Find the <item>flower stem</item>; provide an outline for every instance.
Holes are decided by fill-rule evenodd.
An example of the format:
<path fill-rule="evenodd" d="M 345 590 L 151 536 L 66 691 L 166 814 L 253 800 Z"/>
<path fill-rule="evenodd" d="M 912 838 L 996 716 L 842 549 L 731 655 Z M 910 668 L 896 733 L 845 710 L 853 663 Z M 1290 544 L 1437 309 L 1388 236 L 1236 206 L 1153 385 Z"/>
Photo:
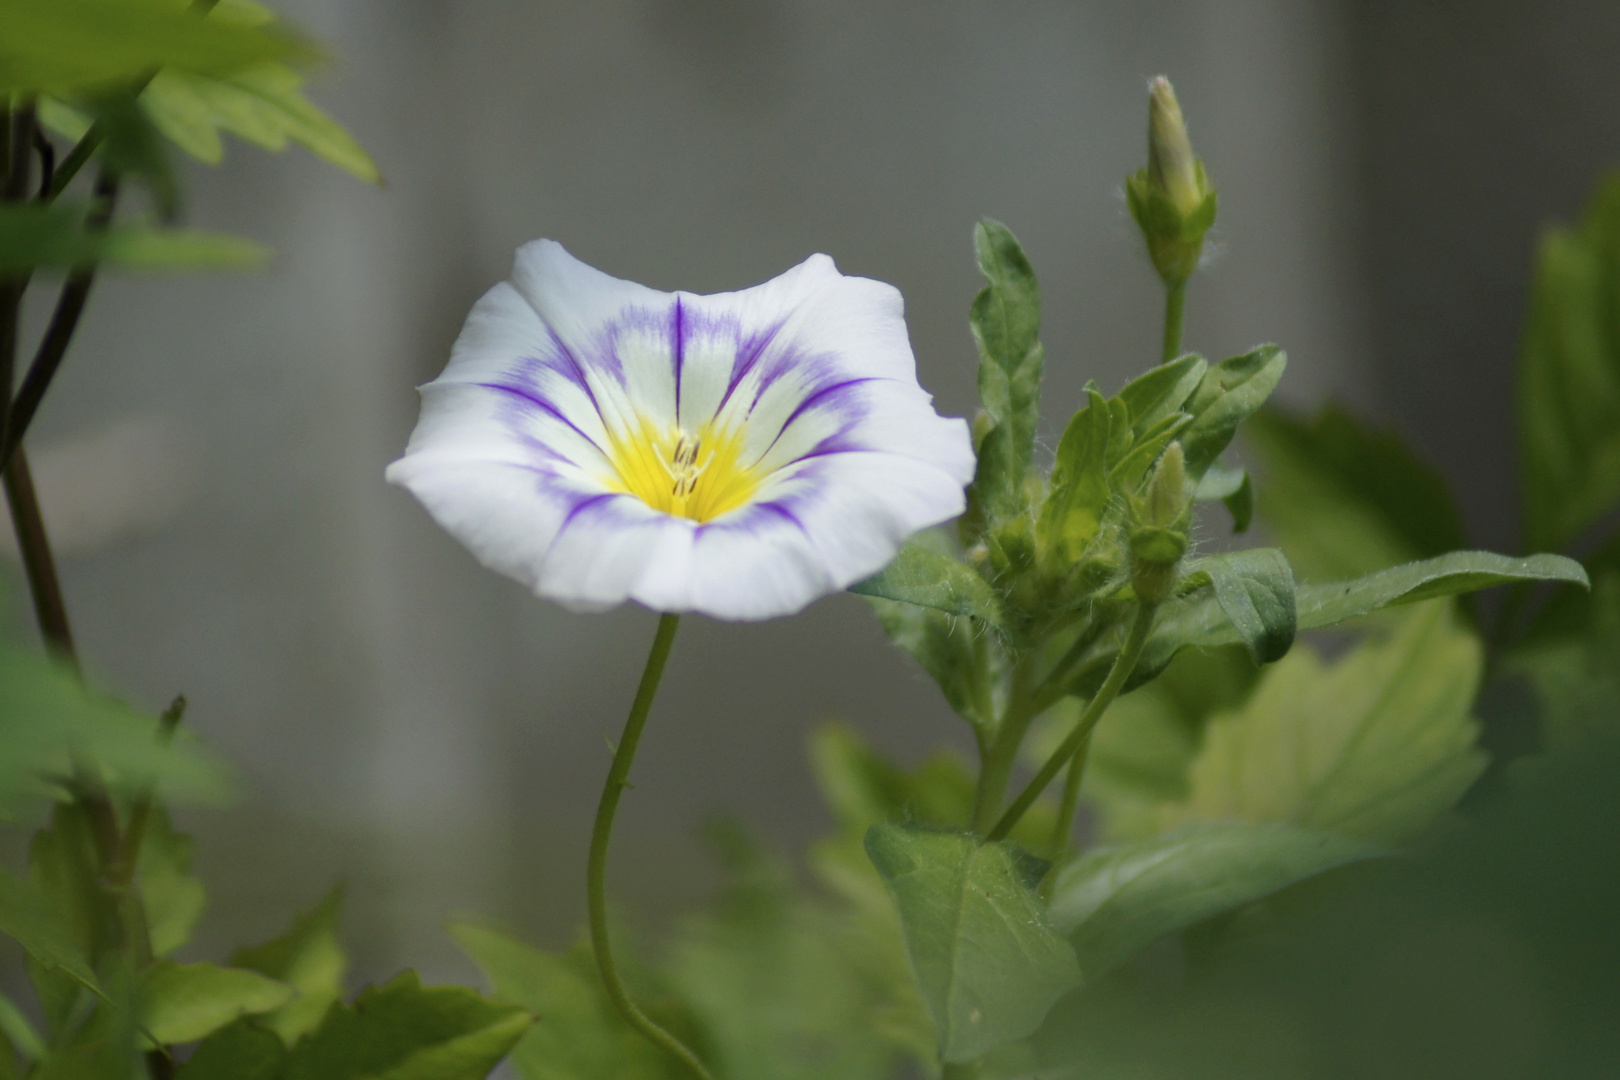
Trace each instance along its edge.
<path fill-rule="evenodd" d="M 1068 845 L 1089 750 L 1090 740 L 1088 736 L 1070 760 L 1057 816 L 1054 825 L 1051 843 L 1054 861 L 1061 859 Z"/>
<path fill-rule="evenodd" d="M 51 653 L 57 658 L 77 668 L 78 661 L 59 581 L 25 452 L 19 446 L 5 466 L 3 474 L 4 488 L 41 632 Z"/>
<path fill-rule="evenodd" d="M 976 792 L 973 819 L 973 830 L 982 835 L 996 819 L 1024 736 L 1038 711 L 1031 708 L 1031 687 L 1034 671 L 1033 660 L 1022 656 L 1015 664 L 1006 704 L 987 749 L 982 755 L 980 774 Z"/>
<path fill-rule="evenodd" d="M 1003 839 L 1060 771 L 1076 754 L 1134 670 L 1150 631 L 1156 610 L 1155 605 L 1140 602 L 1126 640 L 1103 684 L 1087 705 L 1074 729 L 998 821 L 985 839 L 992 842 Z"/>
<path fill-rule="evenodd" d="M 609 941 L 605 894 L 605 868 L 614 817 L 647 718 L 651 708 L 679 623 L 679 615 L 665 613 L 660 620 L 655 638 L 599 803 L 590 848 L 588 870 L 588 910 L 593 949 L 603 982 L 611 1001 L 635 1030 L 682 1062 L 700 1080 L 712 1080 L 712 1076 L 687 1046 L 647 1016 L 630 998 L 613 958 Z"/>
<path fill-rule="evenodd" d="M 1177 357 L 1181 350 L 1187 279 L 1166 281 L 1166 300 L 1163 337 L 1162 362 L 1167 363 Z"/>

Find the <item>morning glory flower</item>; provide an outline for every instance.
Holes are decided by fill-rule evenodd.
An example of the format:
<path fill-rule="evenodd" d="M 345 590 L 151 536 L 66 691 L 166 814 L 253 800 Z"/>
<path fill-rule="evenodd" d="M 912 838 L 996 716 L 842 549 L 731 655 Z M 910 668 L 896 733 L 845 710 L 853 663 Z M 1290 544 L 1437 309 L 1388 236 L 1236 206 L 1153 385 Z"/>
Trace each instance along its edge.
<path fill-rule="evenodd" d="M 975 464 L 966 423 L 939 417 L 917 382 L 898 290 L 877 281 L 841 275 L 830 258 L 819 254 L 771 281 L 733 294 L 666 293 L 608 276 L 576 260 L 555 242 L 542 240 L 519 249 L 511 276 L 476 303 L 440 377 L 422 387 L 423 411 L 403 457 L 388 468 L 387 479 L 412 491 L 437 521 L 486 564 L 575 611 L 600 611 L 631 599 L 659 612 L 699 612 L 725 619 L 762 619 L 791 613 L 880 570 L 915 532 L 959 515 Z"/>

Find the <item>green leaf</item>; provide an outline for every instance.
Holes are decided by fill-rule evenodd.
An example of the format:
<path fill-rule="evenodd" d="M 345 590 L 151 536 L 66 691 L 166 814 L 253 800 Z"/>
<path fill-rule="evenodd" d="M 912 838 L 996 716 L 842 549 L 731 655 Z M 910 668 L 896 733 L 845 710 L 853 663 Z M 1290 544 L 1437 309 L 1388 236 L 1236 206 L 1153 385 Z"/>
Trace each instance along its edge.
<path fill-rule="evenodd" d="M 76 675 L 50 661 L 18 651 L 0 648 L 0 808 L 27 797 L 62 797 L 62 779 L 70 775 L 75 753 L 95 763 L 113 792 L 142 792 L 154 783 L 171 800 L 222 801 L 230 792 L 229 776 L 221 762 L 202 748 L 194 737 L 182 730 L 166 744 L 159 738 L 159 721 L 87 690 Z"/>
<path fill-rule="evenodd" d="M 1275 662 L 1289 651 L 1296 632 L 1295 588 L 1291 567 L 1282 552 L 1272 547 L 1229 552 L 1189 562 L 1184 569 L 1188 578 L 1207 577 L 1212 584 L 1216 602 L 1228 621 L 1257 664 Z"/>
<path fill-rule="evenodd" d="M 1195 497 L 1200 501 L 1220 500 L 1224 503 L 1233 519 L 1233 532 L 1240 534 L 1246 532 L 1253 519 L 1255 498 L 1252 481 L 1247 471 L 1240 467 L 1224 465 L 1218 460 L 1207 470 L 1196 488 Z"/>
<path fill-rule="evenodd" d="M 1111 498 L 1107 457 L 1110 432 L 1110 407 L 1096 389 L 1088 389 L 1089 406 L 1073 415 L 1061 439 L 1051 476 L 1050 492 L 1041 510 L 1036 535 L 1044 556 L 1058 569 L 1073 566 L 1099 532 Z"/>
<path fill-rule="evenodd" d="M 107 931 L 116 917 L 100 876 L 100 858 L 86 809 L 81 803 L 60 803 L 52 808 L 50 827 L 36 833 L 29 848 L 29 880 L 54 917 L 66 928 L 77 951 L 84 957 L 98 956 L 108 949 Z M 83 977 L 30 956 L 28 966 L 53 1044 L 62 1042 L 76 1028 L 75 1011 L 87 994 Z"/>
<path fill-rule="evenodd" d="M 887 884 L 897 906 L 917 981 L 936 1025 L 941 1060 L 949 1063 L 970 1061 L 1005 1043 L 1028 1036 L 1038 1027 L 1055 1000 L 1080 983 L 1080 970 L 1071 947 L 1049 927 L 1043 905 L 1033 889 L 1046 866 L 1008 844 L 983 844 L 970 835 L 930 831 L 880 824 L 868 831 L 866 851 Z"/>
<path fill-rule="evenodd" d="M 243 1020 L 224 1027 L 201 1042 L 191 1056 L 175 1073 L 175 1080 L 279 1080 L 285 1067 L 288 1055 L 286 1048 L 276 1034 L 252 1021 Z"/>
<path fill-rule="evenodd" d="M 1299 647 L 1264 673 L 1252 698 L 1236 712 L 1213 720 L 1206 731 L 1203 749 L 1190 770 L 1190 792 L 1185 802 L 1165 807 L 1160 822 L 1166 828 L 1189 821 L 1277 822 L 1380 842 L 1396 842 L 1421 830 L 1455 803 L 1485 768 L 1485 756 L 1475 745 L 1479 727 L 1470 712 L 1482 672 L 1482 649 L 1475 635 L 1459 626 L 1449 604 L 1433 604 L 1411 610 L 1388 639 L 1367 639 L 1335 663 L 1326 665 L 1310 647 Z"/>
<path fill-rule="evenodd" d="M 607 998 L 588 954 L 573 953 L 563 958 L 532 948 L 497 930 L 463 922 L 451 926 L 452 936 L 488 979 L 496 999 L 526 1008 L 536 1018 L 513 1050 L 513 1062 L 526 1080 L 595 1080 L 602 1076 L 620 1080 L 685 1080 L 684 1070 L 670 1057 L 628 1026 Z"/>
<path fill-rule="evenodd" d="M 194 1042 L 244 1016 L 269 1012 L 285 1004 L 293 995 L 293 988 L 252 971 L 204 963 L 181 964 L 159 959 L 142 974 L 139 991 L 141 1027 L 158 1043 L 164 1045 Z"/>
<path fill-rule="evenodd" d="M 192 873 L 192 838 L 173 831 L 167 811 L 160 805 L 152 808 L 141 846 L 138 876 L 153 954 L 162 958 L 190 940 L 194 928 L 206 905 L 206 892 L 201 880 Z"/>
<path fill-rule="evenodd" d="M 127 93 L 88 102 L 88 109 L 103 136 L 100 152 L 101 160 L 109 171 L 122 178 L 133 178 L 142 181 L 150 191 L 159 217 L 170 223 L 179 211 L 179 188 L 160 133 L 134 99 Z"/>
<path fill-rule="evenodd" d="M 1184 407 L 1203 381 L 1208 369 L 1207 361 L 1196 355 L 1190 354 L 1151 369 L 1126 385 L 1116 397 L 1128 408 L 1132 430 L 1139 437 L 1173 413 L 1184 411 Z"/>
<path fill-rule="evenodd" d="M 215 76 L 271 61 L 306 61 L 313 58 L 313 49 L 278 26 L 249 25 L 235 19 L 203 18 L 189 4 L 170 0 L 9 0 L 0 6 L 0 40 L 8 44 L 0 60 L 0 93 L 24 94 L 94 88 L 134 80 L 164 66 Z"/>
<path fill-rule="evenodd" d="M 977 729 L 993 725 L 995 718 L 989 704 L 980 701 L 974 671 L 979 661 L 977 639 L 985 632 L 970 620 L 948 615 L 935 608 L 876 598 L 868 598 L 886 633 L 894 644 L 913 657 L 937 683 L 954 711 Z"/>
<path fill-rule="evenodd" d="M 0 272 L 12 273 L 42 267 L 71 268 L 103 263 L 137 269 L 157 270 L 254 268 L 265 263 L 266 249 L 250 241 L 221 234 L 189 230 L 157 229 L 123 222 L 104 229 L 86 229 L 84 209 L 61 203 L 50 205 L 8 203 L 0 206 Z"/>
<path fill-rule="evenodd" d="M 14 1050 L 30 1061 L 37 1060 L 45 1055 L 47 1048 L 45 1041 L 30 1021 L 7 996 L 0 994 L 0 1032 L 6 1045 L 0 1045 L 0 1053 Z"/>
<path fill-rule="evenodd" d="M 321 1023 L 329 1008 L 341 999 L 349 960 L 338 939 L 337 930 L 343 895 L 342 887 L 334 888 L 314 909 L 297 917 L 288 932 L 260 946 L 238 950 L 231 958 L 232 966 L 257 971 L 291 987 L 297 996 L 259 1021 L 290 1046 Z"/>
<path fill-rule="evenodd" d="M 1598 187 L 1578 229 L 1551 228 L 1541 237 L 1519 367 L 1519 431 L 1524 480 L 1526 546 L 1532 549 L 1562 548 L 1620 501 L 1620 176 L 1611 176 Z"/>
<path fill-rule="evenodd" d="M 1207 371 L 1198 389 L 1183 408 L 1195 418 L 1178 436 L 1186 455 L 1187 476 L 1196 483 L 1229 445 L 1239 424 L 1259 409 L 1277 385 L 1287 364 L 1284 351 L 1273 345 L 1263 345 L 1246 354 L 1221 361 Z"/>
<path fill-rule="evenodd" d="M 669 982 L 707 1031 L 717 1074 L 736 1077 L 771 1077 L 780 1080 L 878 1080 L 891 1074 L 892 1049 L 873 1029 L 871 1018 L 884 999 L 883 986 L 868 978 L 844 922 L 834 910 L 793 889 L 790 868 L 764 855 L 735 830 L 717 830 L 717 839 L 727 866 L 726 885 L 716 911 L 686 921 L 672 945 L 667 969 Z"/>
<path fill-rule="evenodd" d="M 0 867 L 0 931 L 18 941 L 34 960 L 48 970 L 60 970 L 84 986 L 99 992 L 99 984 L 82 947 L 76 939 L 72 926 L 64 918 L 63 913 L 29 882 Z"/>
<path fill-rule="evenodd" d="M 1031 464 L 1044 356 L 1038 337 L 1040 322 L 1039 288 L 1032 267 L 1014 235 L 1001 223 L 986 219 L 975 228 L 975 244 L 979 268 L 989 284 L 974 300 L 969 321 L 979 350 L 978 390 L 990 428 L 978 442 L 979 463 L 970 495 L 969 521 L 983 518 L 992 523 L 1016 516 L 1023 507 L 1025 478 Z"/>
<path fill-rule="evenodd" d="M 1330 625 L 1384 608 L 1432 598 L 1470 592 L 1498 585 L 1529 581 L 1553 581 L 1586 586 L 1590 583 L 1583 567 L 1572 559 L 1546 553 L 1518 559 L 1487 552 L 1458 551 L 1434 558 L 1399 566 L 1351 581 L 1301 587 L 1297 593 L 1300 629 L 1308 629 Z"/>
<path fill-rule="evenodd" d="M 170 69 L 157 74 L 139 101 L 158 129 L 185 152 L 208 164 L 219 164 L 224 154 L 218 132 L 227 131 L 272 152 L 284 149 L 289 140 L 301 144 L 321 158 L 366 181 L 381 184 L 381 175 L 374 161 L 342 127 L 303 96 L 303 75 L 283 63 L 259 65 L 214 78 Z"/>
<path fill-rule="evenodd" d="M 292 1048 L 284 1080 L 357 1080 L 379 1076 L 392 1080 L 465 1080 L 483 1076 L 514 1047 L 534 1020 L 523 1008 L 492 1003 L 466 987 L 422 987 L 415 972 L 405 972 L 381 987 L 365 990 L 352 1006 L 335 1006 L 326 1016 L 322 1025 Z"/>
<path fill-rule="evenodd" d="M 1305 580 L 1343 580 L 1408 561 L 1436 556 L 1467 546 L 1460 516 L 1442 477 L 1413 454 L 1394 433 L 1364 426 L 1339 407 L 1327 406 L 1311 421 L 1300 420 L 1272 406 L 1258 411 L 1244 427 L 1245 445 L 1258 456 L 1263 475 L 1258 507 L 1268 529 Z"/>
<path fill-rule="evenodd" d="M 1159 939 L 1217 915 L 1264 898 L 1302 880 L 1357 861 L 1389 854 L 1386 848 L 1360 840 L 1279 824 L 1212 823 L 1192 825 L 1161 838 L 1123 846 L 1094 849 L 1058 872 L 1050 895 L 1049 918 L 1054 928 L 1071 941 L 1088 982 L 1093 982 Z"/>
<path fill-rule="evenodd" d="M 970 616 L 993 626 L 1000 626 L 1001 614 L 999 597 L 978 573 L 961 561 L 914 541 L 907 544 L 890 564 L 876 575 L 849 587 L 849 591 L 860 595 L 898 601 L 939 610 L 954 615 Z"/>

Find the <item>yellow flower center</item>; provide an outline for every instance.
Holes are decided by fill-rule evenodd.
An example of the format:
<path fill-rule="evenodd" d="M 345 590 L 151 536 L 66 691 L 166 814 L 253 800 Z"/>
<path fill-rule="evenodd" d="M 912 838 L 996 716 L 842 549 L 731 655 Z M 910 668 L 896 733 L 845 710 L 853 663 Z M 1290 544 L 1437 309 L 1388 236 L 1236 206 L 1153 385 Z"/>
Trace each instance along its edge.
<path fill-rule="evenodd" d="M 679 428 L 662 429 L 643 418 L 631 432 L 609 434 L 608 455 L 614 474 L 606 479 L 610 489 L 635 496 L 654 509 L 704 523 L 748 502 L 764 479 L 761 471 L 741 464 L 743 441 L 740 429 L 720 430 L 707 423 L 694 434 Z"/>

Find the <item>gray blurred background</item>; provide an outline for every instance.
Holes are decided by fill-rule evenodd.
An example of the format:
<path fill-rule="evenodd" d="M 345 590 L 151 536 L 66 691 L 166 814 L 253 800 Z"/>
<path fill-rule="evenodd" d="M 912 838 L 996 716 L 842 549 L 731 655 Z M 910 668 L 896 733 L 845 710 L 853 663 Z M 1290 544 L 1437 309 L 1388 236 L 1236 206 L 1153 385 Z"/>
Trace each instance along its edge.
<path fill-rule="evenodd" d="M 232 277 L 107 279 L 30 440 L 78 636 L 95 675 L 148 707 L 185 691 L 191 725 L 242 766 L 247 795 L 233 810 L 186 812 L 214 898 L 198 953 L 274 932 L 340 877 L 349 883 L 348 935 L 362 978 L 416 965 L 432 978 L 471 977 L 440 927 L 450 913 L 489 913 L 549 945 L 567 941 L 581 916 L 585 844 L 596 795 L 654 625 L 645 610 L 573 617 L 484 570 L 381 474 L 416 420 L 415 385 L 437 374 L 469 305 L 507 272 L 515 246 L 548 235 L 607 272 L 669 290 L 720 291 L 758 283 L 818 251 L 903 290 L 921 377 L 944 414 L 971 414 L 974 356 L 965 313 L 977 286 L 969 230 L 980 215 L 1004 219 L 1024 241 L 1045 287 L 1046 444 L 1092 377 L 1109 390 L 1156 359 L 1161 294 L 1123 207 L 1121 178 L 1143 162 L 1146 79 L 1169 73 L 1222 198 L 1210 265 L 1191 287 L 1188 346 L 1219 357 L 1274 339 L 1291 354 L 1282 397 L 1305 408 L 1332 396 L 1399 428 L 1457 485 L 1477 545 L 1516 546 L 1510 388 L 1528 261 L 1541 222 L 1574 214 L 1600 170 L 1620 160 L 1620 8 L 1611 3 L 1220 0 L 1134 3 L 797 0 L 285 0 L 275 6 L 330 44 L 341 60 L 318 77 L 312 93 L 373 152 L 388 180 L 378 191 L 295 150 L 276 157 L 233 143 L 221 168 L 187 167 L 190 223 L 253 236 L 278 252 L 271 271 Z M 889 648 L 861 601 L 843 595 L 764 626 L 687 619 L 623 809 L 610 883 L 649 925 L 702 900 L 714 876 L 695 829 L 708 816 L 732 813 L 784 850 L 798 849 L 824 822 L 802 754 L 813 725 L 842 717 L 906 760 L 964 733 L 927 681 Z M 14 571 L 10 621 L 31 633 Z"/>

